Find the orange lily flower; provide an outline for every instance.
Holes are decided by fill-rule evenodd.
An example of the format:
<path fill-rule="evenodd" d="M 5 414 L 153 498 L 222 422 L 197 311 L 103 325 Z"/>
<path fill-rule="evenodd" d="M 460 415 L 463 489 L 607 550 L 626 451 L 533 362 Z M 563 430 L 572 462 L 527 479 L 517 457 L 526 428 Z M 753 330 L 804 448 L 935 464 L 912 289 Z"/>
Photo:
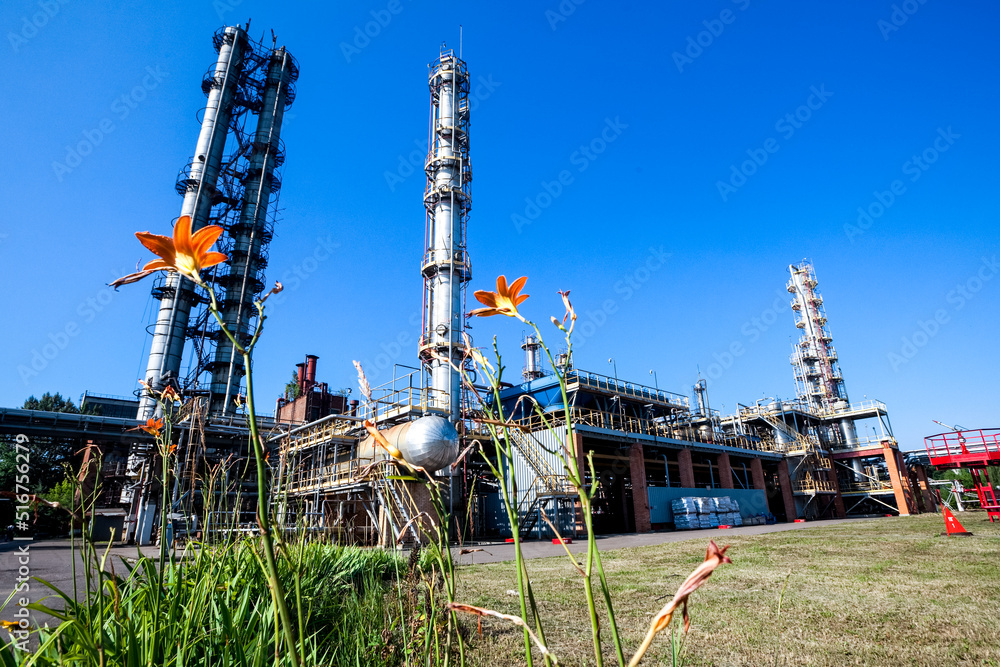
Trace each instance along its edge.
<path fill-rule="evenodd" d="M 733 562 L 725 553 L 729 546 L 720 549 L 714 541 L 710 541 L 705 559 L 683 582 L 673 598 L 654 618 L 650 628 L 641 646 L 629 663 L 629 667 L 635 667 L 639 663 L 657 634 L 668 627 L 677 608 L 683 606 L 684 631 L 688 632 L 690 621 L 687 611 L 688 598 L 691 594 L 706 582 L 712 573 L 720 564 Z"/>
<path fill-rule="evenodd" d="M 162 418 L 156 419 L 151 417 L 147 419 L 146 423 L 129 430 L 142 430 L 155 437 L 159 435 L 164 425 L 164 421 Z"/>
<path fill-rule="evenodd" d="M 174 227 L 173 238 L 148 232 L 137 232 L 136 235 L 140 242 L 159 257 L 147 263 L 141 270 L 123 277 L 110 284 L 116 288 L 122 285 L 135 282 L 156 271 L 163 270 L 179 273 L 199 284 L 203 283 L 199 271 L 229 260 L 228 256 L 220 252 L 208 251 L 224 230 L 218 225 L 205 226 L 192 234 L 191 228 L 192 222 L 190 216 L 181 216 Z"/>
<path fill-rule="evenodd" d="M 182 402 L 181 397 L 173 386 L 168 386 L 161 392 L 161 398 L 166 401 L 173 403 L 177 403 Z"/>
<path fill-rule="evenodd" d="M 530 296 L 518 294 L 526 283 L 527 277 L 523 276 L 508 286 L 505 276 L 501 275 L 497 280 L 497 291 L 493 292 L 481 290 L 474 292 L 475 298 L 487 307 L 476 309 L 470 312 L 468 316 L 479 316 L 484 317 L 496 315 L 503 315 L 511 317 L 520 317 L 517 308 L 522 303 Z"/>

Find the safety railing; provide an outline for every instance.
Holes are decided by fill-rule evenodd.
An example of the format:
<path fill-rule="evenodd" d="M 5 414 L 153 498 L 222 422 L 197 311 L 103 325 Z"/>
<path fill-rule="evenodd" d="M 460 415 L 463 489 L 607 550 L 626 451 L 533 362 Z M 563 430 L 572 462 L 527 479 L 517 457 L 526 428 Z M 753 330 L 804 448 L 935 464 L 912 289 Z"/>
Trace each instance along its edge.
<path fill-rule="evenodd" d="M 681 408 L 690 408 L 690 399 L 683 395 L 617 379 L 596 373 L 580 370 L 573 370 L 568 378 L 571 383 L 575 380 L 581 386 L 601 391 L 618 394 L 626 398 L 630 398 L 647 402 L 658 402 Z"/>
<path fill-rule="evenodd" d="M 867 478 L 861 481 L 841 481 L 839 485 L 841 493 L 864 493 L 886 491 L 892 491 L 892 483 L 888 480 L 878 480 Z"/>
<path fill-rule="evenodd" d="M 978 429 L 948 432 L 925 438 L 925 447 L 933 465 L 943 465 L 953 460 L 984 459 L 1000 461 L 1000 429 Z"/>
<path fill-rule="evenodd" d="M 805 479 L 792 482 L 792 489 L 794 493 L 835 493 L 836 490 L 831 482 L 823 480 L 811 479 Z"/>

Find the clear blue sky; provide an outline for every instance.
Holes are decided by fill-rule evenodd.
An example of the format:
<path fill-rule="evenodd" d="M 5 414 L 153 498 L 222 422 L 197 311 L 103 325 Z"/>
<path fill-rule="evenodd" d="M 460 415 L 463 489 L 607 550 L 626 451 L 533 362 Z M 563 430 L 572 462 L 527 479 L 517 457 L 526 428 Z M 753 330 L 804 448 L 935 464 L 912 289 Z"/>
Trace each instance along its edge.
<path fill-rule="evenodd" d="M 0 405 L 13 406 L 41 392 L 127 394 L 135 388 L 148 346 L 149 284 L 132 285 L 111 296 L 102 285 L 150 257 L 132 236 L 137 229 L 166 233 L 181 204 L 173 180 L 195 149 L 201 78 L 215 59 L 210 36 L 221 24 L 252 20 L 254 36 L 272 28 L 301 64 L 298 96 L 284 127 L 283 216 L 271 247 L 269 275 L 290 287 L 273 311 L 257 360 L 258 397 L 267 410 L 303 354 L 319 354 L 319 378 L 335 387 L 354 385 L 352 358 L 366 362 L 377 383 L 388 378 L 378 361 L 414 362 L 421 292 L 419 265 L 423 239 L 422 176 L 399 164 L 427 138 L 427 67 L 444 40 L 457 48 L 459 23 L 477 100 L 472 122 L 473 206 L 468 235 L 476 289 L 490 287 L 496 274 L 529 275 L 527 313 L 541 321 L 562 311 L 556 289 L 570 289 L 589 333 L 576 352 L 578 367 L 610 373 L 613 356 L 620 377 L 649 382 L 654 368 L 660 387 L 688 394 L 698 372 L 714 372 L 709 399 L 727 411 L 765 396 L 793 396 L 790 343 L 797 335 L 784 286 L 789 262 L 814 259 L 850 397 L 884 399 L 903 448 L 918 448 L 937 420 L 972 427 L 998 427 L 998 254 L 998 10 L 993 2 L 910 1 L 893 17 L 893 2 L 809 3 L 792 2 L 618 3 L 560 3 L 392 3 L 135 2 L 113 9 L 109 3 L 8 0 L 1 9 L 4 94 L 0 100 L 6 161 L 0 241 L 3 325 L 0 329 Z M 474 338 L 482 346 L 498 334 L 514 375 L 521 370 L 518 321 L 475 321 Z M 525 210 L 565 169 L 572 180 L 540 211 Z M 897 179 L 895 199 L 861 228 L 858 207 L 876 212 Z M 91 137 L 91 154 L 66 164 L 67 150 Z M 376 17 L 386 22 L 368 42 L 355 37 Z M 511 215 L 541 214 L 519 229 Z"/>

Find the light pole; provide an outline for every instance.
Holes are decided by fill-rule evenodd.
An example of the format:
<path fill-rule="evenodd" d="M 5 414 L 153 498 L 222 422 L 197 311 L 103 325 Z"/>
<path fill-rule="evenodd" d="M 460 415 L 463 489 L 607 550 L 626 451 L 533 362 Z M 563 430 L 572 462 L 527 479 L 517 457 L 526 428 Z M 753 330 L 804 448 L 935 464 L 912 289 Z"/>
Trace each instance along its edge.
<path fill-rule="evenodd" d="M 659 394 L 658 385 L 658 381 L 656 372 L 650 368 L 649 372 L 654 378 L 654 385 L 656 389 L 657 395 L 657 400 L 658 398 L 658 392 Z"/>
<path fill-rule="evenodd" d="M 617 390 L 618 378 L 616 362 L 614 358 L 609 358 L 608 361 L 609 364 L 613 365 L 614 371 L 614 375 L 616 382 L 616 388 Z"/>

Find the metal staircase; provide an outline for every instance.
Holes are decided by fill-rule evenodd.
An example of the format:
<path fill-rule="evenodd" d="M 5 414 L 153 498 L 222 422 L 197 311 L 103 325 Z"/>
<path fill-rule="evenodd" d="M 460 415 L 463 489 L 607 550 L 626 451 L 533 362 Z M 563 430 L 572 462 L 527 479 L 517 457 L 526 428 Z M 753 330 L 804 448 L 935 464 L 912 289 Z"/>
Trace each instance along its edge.
<path fill-rule="evenodd" d="M 558 503 L 559 499 L 575 496 L 576 488 L 569 481 L 567 475 L 557 473 L 541 454 L 542 445 L 530 434 L 515 426 L 507 429 L 512 446 L 529 466 L 535 475 L 531 485 L 519 502 L 517 510 L 521 537 L 526 536 L 537 526 L 540 510 L 553 498 Z"/>

